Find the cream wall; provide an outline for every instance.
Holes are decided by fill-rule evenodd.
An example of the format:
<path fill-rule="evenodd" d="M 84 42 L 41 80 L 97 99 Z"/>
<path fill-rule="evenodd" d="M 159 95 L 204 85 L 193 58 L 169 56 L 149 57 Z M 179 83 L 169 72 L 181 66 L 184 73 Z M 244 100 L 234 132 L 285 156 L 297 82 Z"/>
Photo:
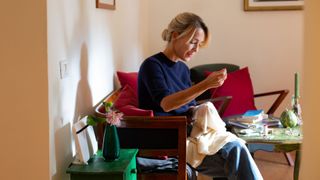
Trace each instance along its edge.
<path fill-rule="evenodd" d="M 0 65 L 1 69 L 0 74 L 1 89 L 0 90 L 0 112 L 1 116 L 0 120 L 1 124 L 0 137 L 0 180 L 42 180 L 49 179 L 49 143 L 48 98 L 47 52 L 46 23 L 46 1 L 29 0 L 27 1 L 2 1 L 0 8 Z"/>
<path fill-rule="evenodd" d="M 48 14 L 48 63 L 49 85 L 49 107 L 50 137 L 50 179 L 57 180 L 69 179 L 69 176 L 64 172 L 74 156 L 75 149 L 71 132 L 72 124 L 77 121 L 78 117 L 92 113 L 93 106 L 114 89 L 114 77 L 115 71 L 119 69 L 125 71 L 135 71 L 138 69 L 141 59 L 143 59 L 146 47 L 146 38 L 143 37 L 147 32 L 145 16 L 147 1 L 141 0 L 125 0 L 117 1 L 117 6 L 115 11 L 95 8 L 95 1 L 81 0 L 48 0 L 47 12 Z M 66 60 L 69 64 L 69 76 L 63 79 L 60 78 L 59 71 L 59 61 Z"/>
<path fill-rule="evenodd" d="M 319 130 L 320 124 L 318 112 L 319 112 L 320 93 L 320 85 L 319 81 L 320 73 L 319 69 L 320 65 L 320 53 L 319 49 L 320 45 L 320 23 L 319 25 L 320 13 L 319 9 L 320 7 L 320 0 L 306 0 L 305 17 L 305 42 L 305 60 L 303 66 L 304 77 L 303 84 L 304 94 L 303 92 L 304 101 L 303 112 L 304 124 L 303 129 L 304 135 L 304 139 L 302 149 L 302 154 L 300 178 L 302 180 L 319 180 L 320 178 L 319 168 L 320 156 L 319 157 L 320 147 Z"/>
<path fill-rule="evenodd" d="M 113 11 L 95 8 L 94 1 L 80 0 L 53 0 L 41 1 L 31 0 L 27 1 L 11 1 L 3 2 L 0 7 L 0 15 L 1 29 L 0 33 L 1 93 L 1 116 L 2 128 L 0 132 L 1 142 L 1 168 L 0 179 L 33 179 L 38 180 L 51 179 L 58 180 L 69 179 L 65 172 L 67 165 L 71 162 L 74 150 L 71 134 L 71 124 L 80 116 L 91 112 L 92 106 L 113 89 L 114 70 L 137 71 L 141 60 L 147 56 L 162 49 L 164 45 L 160 38 L 160 32 L 173 16 L 182 11 L 194 11 L 203 17 L 213 31 L 213 40 L 211 46 L 200 53 L 189 65 L 191 66 L 221 60 L 225 62 L 236 63 L 242 66 L 249 65 L 257 92 L 279 88 L 292 88 L 293 82 L 288 80 L 294 71 L 301 71 L 302 60 L 303 22 L 302 11 L 258 12 L 242 12 L 242 1 L 222 1 L 202 0 L 201 2 L 194 0 L 184 0 L 168 1 L 126 0 L 117 0 L 117 10 Z M 310 170 L 316 178 L 316 162 L 320 160 L 311 155 L 319 149 L 314 143 L 315 131 L 306 122 L 306 128 L 310 133 L 306 134 L 305 152 L 309 155 L 302 158 L 311 162 L 314 168 L 308 169 L 303 161 L 302 177 L 308 177 Z M 308 115 L 315 114 L 316 100 L 310 96 L 318 91 L 317 86 L 310 86 L 312 82 L 308 80 L 309 90 L 303 94 L 311 104 L 302 107 L 309 107 Z M 60 80 L 58 64 L 60 60 L 68 60 L 70 69 L 69 76 Z M 314 18 L 307 25 L 314 36 L 319 30 L 312 31 L 311 26 L 318 23 L 315 18 L 319 16 L 314 9 L 309 15 Z M 314 48 L 307 60 L 316 59 L 319 55 Z M 318 39 L 308 36 L 309 41 L 316 48 Z M 318 76 L 317 72 L 313 71 L 308 77 Z M 315 62 L 310 61 L 308 68 L 314 67 Z M 314 4 L 320 5 L 314 0 Z M 267 64 L 270 68 L 266 69 Z"/>
<path fill-rule="evenodd" d="M 289 96 L 291 97 L 293 90 L 293 82 L 294 72 L 301 72 L 302 68 L 303 54 L 303 11 L 269 11 L 247 12 L 243 11 L 243 1 L 223 0 L 187 0 L 162 0 L 160 1 L 153 1 L 149 5 L 149 19 L 148 27 L 149 31 L 148 44 L 150 54 L 157 52 L 163 49 L 165 45 L 160 36 L 162 31 L 173 17 L 180 12 L 188 11 L 196 13 L 202 17 L 209 27 L 212 33 L 212 40 L 210 46 L 200 51 L 188 64 L 190 67 L 201 64 L 222 62 L 238 64 L 242 67 L 249 66 L 254 87 L 255 93 L 265 92 L 274 90 L 287 89 L 291 91 Z M 267 102 L 272 99 L 268 99 L 257 100 L 258 107 L 269 107 Z M 290 105 L 290 99 L 288 96 L 277 114 L 281 113 L 284 107 Z"/>

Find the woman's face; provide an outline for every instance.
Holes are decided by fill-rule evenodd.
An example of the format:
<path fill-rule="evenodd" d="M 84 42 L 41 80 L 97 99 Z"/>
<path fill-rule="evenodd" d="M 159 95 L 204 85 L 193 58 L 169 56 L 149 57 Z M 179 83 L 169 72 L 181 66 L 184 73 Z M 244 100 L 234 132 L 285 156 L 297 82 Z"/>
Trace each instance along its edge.
<path fill-rule="evenodd" d="M 195 53 L 198 52 L 200 45 L 204 40 L 205 36 L 203 29 L 199 28 L 197 28 L 193 31 L 191 31 L 185 35 L 176 39 L 174 39 L 173 44 L 173 50 L 177 58 L 178 58 L 186 62 L 190 60 Z"/>

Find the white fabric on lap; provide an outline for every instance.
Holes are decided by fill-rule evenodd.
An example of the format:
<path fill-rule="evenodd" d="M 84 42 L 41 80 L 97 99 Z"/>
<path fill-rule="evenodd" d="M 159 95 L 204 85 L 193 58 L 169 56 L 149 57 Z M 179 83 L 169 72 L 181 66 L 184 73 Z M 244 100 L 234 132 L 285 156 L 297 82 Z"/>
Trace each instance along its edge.
<path fill-rule="evenodd" d="M 202 161 L 206 155 L 212 155 L 219 151 L 223 146 L 229 142 L 236 140 L 244 142 L 244 141 L 233 134 L 226 131 L 225 124 L 219 115 L 214 105 L 210 101 L 200 105 L 196 107 L 195 111 L 194 116 L 195 121 L 192 129 L 190 137 L 188 137 L 187 142 L 187 161 L 191 166 L 195 168 L 200 165 Z"/>

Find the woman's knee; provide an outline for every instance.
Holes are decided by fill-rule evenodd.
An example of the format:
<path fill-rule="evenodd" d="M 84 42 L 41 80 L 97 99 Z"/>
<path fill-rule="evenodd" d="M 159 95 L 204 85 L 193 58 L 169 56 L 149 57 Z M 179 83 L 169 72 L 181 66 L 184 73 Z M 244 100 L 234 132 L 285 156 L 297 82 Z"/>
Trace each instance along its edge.
<path fill-rule="evenodd" d="M 232 141 L 228 143 L 227 144 L 231 143 L 230 144 L 231 147 L 241 149 L 245 148 L 246 149 L 247 148 L 245 144 L 241 141 L 237 140 L 233 141 Z"/>
<path fill-rule="evenodd" d="M 237 155 L 237 154 L 239 155 L 243 153 L 244 152 L 248 153 L 246 145 L 242 142 L 240 141 L 235 140 L 237 141 L 232 141 L 226 144 L 223 148 L 224 153 L 227 153 L 224 155 L 228 155 L 227 156 L 231 154 Z"/>

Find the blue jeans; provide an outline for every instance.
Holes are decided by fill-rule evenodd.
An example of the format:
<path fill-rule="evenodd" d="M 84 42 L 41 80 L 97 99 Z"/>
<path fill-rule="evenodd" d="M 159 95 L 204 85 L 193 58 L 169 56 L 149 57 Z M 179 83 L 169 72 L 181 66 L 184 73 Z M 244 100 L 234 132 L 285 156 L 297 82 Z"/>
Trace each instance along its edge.
<path fill-rule="evenodd" d="M 202 174 L 213 177 L 225 177 L 229 180 L 259 180 L 263 179 L 261 174 L 252 157 L 249 151 L 246 146 L 242 143 L 238 141 L 233 141 L 228 143 L 219 150 L 216 154 L 212 155 L 206 156 L 202 162 L 195 170 Z M 193 179 L 196 177 L 188 173 L 189 178 Z"/>

